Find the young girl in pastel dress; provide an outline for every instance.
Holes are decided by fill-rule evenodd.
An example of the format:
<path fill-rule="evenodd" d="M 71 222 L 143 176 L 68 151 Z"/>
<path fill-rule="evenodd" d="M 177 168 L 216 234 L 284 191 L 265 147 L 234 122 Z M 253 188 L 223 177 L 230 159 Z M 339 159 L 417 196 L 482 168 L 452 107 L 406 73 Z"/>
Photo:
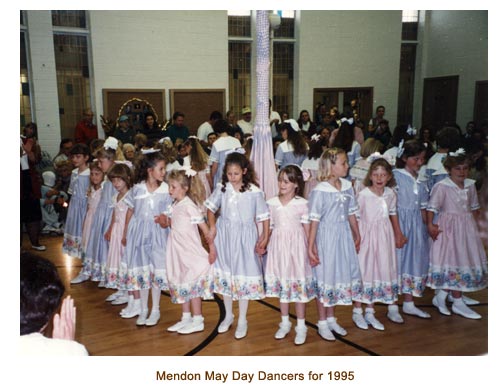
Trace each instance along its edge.
<path fill-rule="evenodd" d="M 90 186 L 87 192 L 87 210 L 83 224 L 82 235 L 82 256 L 83 264 L 81 271 L 78 276 L 71 280 L 71 284 L 77 284 L 87 280 L 90 278 L 93 265 L 93 261 L 87 253 L 88 242 L 91 235 L 93 220 L 96 211 L 102 194 L 102 186 L 104 179 L 104 173 L 100 167 L 96 159 L 89 164 L 90 174 Z"/>
<path fill-rule="evenodd" d="M 438 308 L 439 312 L 445 315 L 451 314 L 446 305 L 446 298 L 450 290 L 453 297 L 452 312 L 469 319 L 481 319 L 481 315 L 467 306 L 463 299 L 462 293 L 477 291 L 487 287 L 487 280 L 488 272 L 486 254 L 478 232 L 477 223 L 479 204 L 474 180 L 468 179 L 470 160 L 466 157 L 463 148 L 455 152 L 450 152 L 443 164 L 450 176 L 435 184 L 432 190 L 428 208 L 428 226 L 430 235 L 434 241 L 431 247 L 428 286 L 438 290 L 432 301 L 433 305 Z M 437 223 L 433 224 L 434 213 L 438 213 Z"/>
<path fill-rule="evenodd" d="M 226 120 L 217 120 L 213 127 L 214 131 L 219 135 L 218 139 L 213 143 L 209 160 L 211 171 L 210 175 L 213 180 L 212 186 L 214 190 L 219 182 L 221 182 L 227 153 L 241 147 L 241 144 L 239 140 L 229 135 L 230 127 Z"/>
<path fill-rule="evenodd" d="M 424 318 L 431 318 L 430 314 L 416 307 L 413 300 L 414 297 L 422 297 L 426 284 L 429 265 L 429 236 L 427 230 L 427 216 L 426 209 L 429 197 L 426 182 L 419 179 L 418 174 L 421 167 L 424 163 L 426 149 L 423 143 L 417 140 L 406 141 L 399 149 L 396 164 L 396 168 L 393 172 L 396 181 L 397 203 L 397 210 L 401 231 L 407 239 L 407 243 L 401 248 L 396 250 L 397 255 L 398 273 L 400 284 L 400 292 L 404 296 L 403 313 Z M 390 307 L 388 313 L 388 318 L 395 323 L 404 323 L 397 307 Z"/>
<path fill-rule="evenodd" d="M 309 209 L 311 224 L 308 251 L 313 267 L 313 276 L 316 282 L 318 317 L 318 333 L 323 339 L 331 341 L 336 339 L 331 331 L 343 336 L 347 334 L 346 330 L 339 325 L 334 315 L 334 306 L 339 305 L 351 305 L 353 301 L 360 301 L 362 293 L 361 276 L 357 254 L 360 244 L 360 236 L 356 216 L 358 209 L 353 189 L 351 182 L 343 178 L 348 174 L 348 159 L 344 150 L 336 148 L 325 150 L 320 159 L 319 181 L 321 181 L 311 193 L 309 200 Z"/>
<path fill-rule="evenodd" d="M 204 193 L 202 202 L 211 195 L 212 189 L 211 182 L 212 184 L 212 179 L 210 175 L 210 168 L 208 164 L 209 160 L 208 156 L 203 149 L 200 142 L 198 138 L 194 136 L 190 136 L 184 144 L 190 149 L 188 155 L 189 156 L 184 157 L 184 161 L 183 166 L 187 168 L 192 168 L 197 174 L 196 179 L 200 179 L 203 185 L 205 193 Z"/>
<path fill-rule="evenodd" d="M 159 222 L 159 217 L 172 202 L 168 190 L 168 185 L 164 180 L 166 172 L 166 164 L 163 154 L 157 150 L 143 150 L 138 158 L 135 167 L 135 184 L 130 193 L 126 196 L 125 201 L 129 207 L 127 217 L 127 228 L 125 252 L 122 260 L 120 272 L 121 288 L 128 291 L 128 306 L 120 312 L 123 318 L 132 318 L 138 316 L 137 325 L 155 326 L 160 318 L 160 300 L 161 290 L 168 290 L 165 257 L 169 228 L 162 228 Z M 152 292 L 152 309 L 148 317 L 148 302 L 149 292 Z"/>
<path fill-rule="evenodd" d="M 132 185 L 132 174 L 130 168 L 121 162 L 113 166 L 108 173 L 108 177 L 118 193 L 112 199 L 114 209 L 110 225 L 104 236 L 109 243 L 109 248 L 105 276 L 105 286 L 108 288 L 117 289 L 118 291 L 107 297 L 106 301 L 112 301 L 121 296 L 127 296 L 126 291 L 118 290 L 120 281 L 118 275 L 121 261 L 124 251 L 124 245 L 126 237 L 126 219 L 128 208 L 125 199 Z"/>
<path fill-rule="evenodd" d="M 277 148 L 275 156 L 275 163 L 278 169 L 290 164 L 295 164 L 301 166 L 307 155 L 308 151 L 308 146 L 303 135 L 301 135 L 298 123 L 293 119 L 288 119 L 280 125 L 280 132 L 284 140 Z"/>
<path fill-rule="evenodd" d="M 330 138 L 330 147 L 340 148 L 346 151 L 348 160 L 348 164 L 351 166 L 355 165 L 357 161 L 361 158 L 360 154 L 360 150 L 361 146 L 355 139 L 354 129 L 355 127 L 353 118 L 347 118 L 343 117 L 340 121 L 341 123 L 336 136 Z M 349 172 L 345 177 L 349 180 L 351 179 Z"/>
<path fill-rule="evenodd" d="M 62 248 L 63 252 L 73 257 L 81 258 L 82 250 L 81 238 L 84 219 L 87 207 L 87 198 L 86 194 L 90 183 L 89 177 L 90 173 L 88 166 L 88 162 L 90 154 L 89 149 L 85 144 L 76 144 L 71 150 L 71 162 L 75 168 L 72 172 L 68 192 L 71 196 L 64 228 L 64 235 Z"/>
<path fill-rule="evenodd" d="M 214 261 L 214 244 L 210 243 L 210 255 L 203 247 L 198 228 L 203 232 L 204 236 L 208 236 L 209 230 L 200 207 L 203 203 L 204 190 L 202 182 L 198 177 L 197 171 L 185 167 L 186 170 L 172 171 L 168 177 L 169 190 L 173 203 L 167 211 L 170 218 L 170 230 L 166 253 L 166 266 L 169 289 L 172 303 L 182 305 L 182 317 L 180 321 L 168 328 L 168 331 L 183 334 L 188 334 L 204 330 L 204 319 L 202 315 L 202 300 L 212 299 L 213 271 L 211 265 Z"/>
<path fill-rule="evenodd" d="M 219 333 L 227 332 L 233 322 L 232 304 L 233 300 L 239 300 L 239 314 L 238 323 L 235 333 L 235 338 L 240 339 L 246 336 L 248 327 L 246 318 L 249 300 L 255 300 L 264 298 L 264 286 L 261 262 L 259 256 L 264 253 L 268 241 L 269 231 L 269 212 L 264 198 L 264 194 L 255 184 L 255 174 L 251 164 L 243 154 L 234 152 L 227 155 L 223 172 L 222 182 L 216 186 L 211 196 L 206 200 L 205 205 L 208 210 L 208 220 L 210 228 L 210 234 L 209 241 L 214 240 L 215 248 L 217 256 L 214 265 L 214 292 L 223 295 L 226 312 L 226 316 L 218 328 Z M 258 237 L 258 230 L 257 223 L 262 223 L 262 233 Z M 217 221 L 215 215 L 219 208 L 220 212 Z"/>
<path fill-rule="evenodd" d="M 319 166 L 319 159 L 327 145 L 326 139 L 322 138 L 317 134 L 313 134 L 311 138 L 311 142 L 307 158 L 302 162 L 301 167 L 305 175 L 306 173 L 303 197 L 307 200 L 311 192 L 316 186 L 318 182 L 317 178 Z"/>
<path fill-rule="evenodd" d="M 305 323 L 305 309 L 306 303 L 315 298 L 315 288 L 310 262 L 308 256 L 307 240 L 309 232 L 309 222 L 307 201 L 301 197 L 304 184 L 302 172 L 297 165 L 288 165 L 280 169 L 278 176 L 279 195 L 267 201 L 271 216 L 270 221 L 271 236 L 268 244 L 268 248 L 265 271 L 265 281 L 266 297 L 279 297 L 282 320 L 275 335 L 275 339 L 283 339 L 290 331 L 292 326 L 289 317 L 290 303 L 295 303 L 297 318 L 296 336 L 294 341 L 296 345 L 305 343 L 307 330 Z"/>
<path fill-rule="evenodd" d="M 406 241 L 400 229 L 396 209 L 396 195 L 392 188 L 395 182 L 390 163 L 377 152 L 367 158 L 370 165 L 367 175 L 362 183 L 365 187 L 357 196 L 359 211 L 359 228 L 361 239 L 360 249 L 358 255 L 363 286 L 361 301 L 356 301 L 353 310 L 353 321 L 360 329 L 368 329 L 368 324 L 378 330 L 384 330 L 384 326 L 374 315 L 374 303 L 385 303 L 397 310 L 397 300 L 399 288 L 396 255 L 396 247 L 402 247 Z M 362 303 L 366 304 L 365 318 L 363 316 Z M 386 156 L 389 160 L 393 158 Z"/>

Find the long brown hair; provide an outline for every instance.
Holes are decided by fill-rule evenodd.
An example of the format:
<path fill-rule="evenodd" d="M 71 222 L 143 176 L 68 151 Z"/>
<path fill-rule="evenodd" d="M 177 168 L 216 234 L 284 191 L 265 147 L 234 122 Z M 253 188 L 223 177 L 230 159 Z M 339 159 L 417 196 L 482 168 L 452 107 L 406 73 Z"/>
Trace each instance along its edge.
<path fill-rule="evenodd" d="M 226 186 L 228 182 L 227 169 L 229 165 L 238 165 L 242 170 L 246 169 L 246 173 L 242 175 L 242 180 L 243 184 L 239 192 L 245 192 L 249 187 L 251 183 L 255 185 L 259 186 L 256 179 L 256 175 L 251 162 L 247 159 L 245 155 L 235 152 L 234 152 L 227 155 L 223 171 L 222 180 L 222 192 L 224 193 L 226 190 Z"/>
<path fill-rule="evenodd" d="M 206 194 L 204 186 L 198 175 L 192 176 L 191 177 L 187 176 L 185 170 L 172 170 L 167 177 L 168 181 L 175 181 L 179 183 L 183 188 L 187 188 L 187 195 L 198 207 L 202 207 L 203 204 L 206 198 Z"/>

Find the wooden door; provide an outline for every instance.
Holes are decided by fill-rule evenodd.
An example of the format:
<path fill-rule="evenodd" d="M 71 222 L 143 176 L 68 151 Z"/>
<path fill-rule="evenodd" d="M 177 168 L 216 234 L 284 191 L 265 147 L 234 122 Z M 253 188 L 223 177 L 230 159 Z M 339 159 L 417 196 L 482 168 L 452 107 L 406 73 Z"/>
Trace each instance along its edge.
<path fill-rule="evenodd" d="M 424 79 L 422 124 L 427 125 L 435 132 L 443 127 L 447 125 L 451 125 L 456 124 L 458 91 L 458 76 L 430 78 Z"/>
<path fill-rule="evenodd" d="M 474 118 L 473 118 L 476 123 L 477 127 L 481 126 L 484 122 L 487 124 L 488 116 L 488 81 L 477 81 L 476 84 L 475 94 L 474 111 Z"/>

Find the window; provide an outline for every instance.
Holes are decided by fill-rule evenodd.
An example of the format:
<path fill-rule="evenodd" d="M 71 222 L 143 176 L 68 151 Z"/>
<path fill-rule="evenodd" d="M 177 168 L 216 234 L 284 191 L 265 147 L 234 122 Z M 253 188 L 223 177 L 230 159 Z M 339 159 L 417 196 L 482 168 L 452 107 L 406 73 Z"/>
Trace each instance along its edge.
<path fill-rule="evenodd" d="M 274 38 L 294 38 L 294 31 L 295 11 L 274 11 L 274 13 L 278 13 L 281 18 L 281 24 L 278 29 L 274 31 Z"/>
<path fill-rule="evenodd" d="M 412 123 L 413 117 L 413 104 L 414 94 L 416 50 L 417 45 L 412 43 L 403 43 L 401 47 L 400 68 L 399 81 L 398 108 L 398 113 L 397 120 L 398 124 L 405 124 Z"/>
<path fill-rule="evenodd" d="M 78 11 L 74 10 L 66 11 L 58 10 L 60 11 L 52 11 L 52 25 L 55 26 L 68 27 L 85 28 L 87 27 L 86 22 L 86 11 Z"/>
<path fill-rule="evenodd" d="M 251 37 L 251 11 L 228 11 L 228 35 L 235 37 Z"/>
<path fill-rule="evenodd" d="M 294 43 L 282 43 L 274 42 L 273 53 L 273 76 L 272 109 L 280 113 L 285 112 L 289 113 L 289 117 L 293 117 L 293 85 L 294 57 Z"/>
<path fill-rule="evenodd" d="M 402 11 L 402 40 L 409 41 L 416 41 L 418 34 L 418 20 L 419 18 L 418 11 Z"/>
<path fill-rule="evenodd" d="M 30 94 L 29 79 L 28 66 L 26 44 L 26 33 L 21 31 L 20 36 L 20 124 L 22 128 L 26 123 L 33 121 L 32 116 Z"/>
<path fill-rule="evenodd" d="M 240 114 L 242 107 L 251 105 L 251 43 L 237 42 L 229 42 L 229 97 L 230 109 L 234 111 L 237 118 Z"/>

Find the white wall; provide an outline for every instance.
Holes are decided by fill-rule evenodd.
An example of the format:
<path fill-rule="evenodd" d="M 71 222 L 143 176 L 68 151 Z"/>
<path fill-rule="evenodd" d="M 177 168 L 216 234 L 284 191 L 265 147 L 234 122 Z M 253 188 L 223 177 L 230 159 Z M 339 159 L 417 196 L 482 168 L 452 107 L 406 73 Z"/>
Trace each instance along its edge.
<path fill-rule="evenodd" d="M 313 111 L 313 88 L 359 87 L 373 87 L 373 109 L 380 104 L 386 106 L 386 119 L 396 122 L 401 38 L 401 11 L 300 11 L 301 23 L 299 29 L 299 52 L 297 62 L 298 69 L 297 84 L 297 104 L 293 110 L 297 112 L 303 109 Z"/>
<path fill-rule="evenodd" d="M 414 114 L 415 120 L 421 122 L 423 87 L 424 78 L 459 75 L 457 111 L 457 123 L 463 128 L 467 122 L 473 119 L 473 115 L 475 91 L 475 81 L 488 80 L 488 11 L 426 11 L 425 18 L 423 22 L 423 36 L 419 38 L 419 48 L 416 55 L 420 55 L 418 69 L 420 76 L 416 84 Z"/>
<path fill-rule="evenodd" d="M 169 117 L 172 113 L 169 108 L 169 89 L 214 88 L 228 89 L 228 27 L 226 11 L 90 11 L 90 23 L 96 110 L 98 116 L 103 113 L 102 89 L 115 88 L 166 89 L 165 111 Z"/>

